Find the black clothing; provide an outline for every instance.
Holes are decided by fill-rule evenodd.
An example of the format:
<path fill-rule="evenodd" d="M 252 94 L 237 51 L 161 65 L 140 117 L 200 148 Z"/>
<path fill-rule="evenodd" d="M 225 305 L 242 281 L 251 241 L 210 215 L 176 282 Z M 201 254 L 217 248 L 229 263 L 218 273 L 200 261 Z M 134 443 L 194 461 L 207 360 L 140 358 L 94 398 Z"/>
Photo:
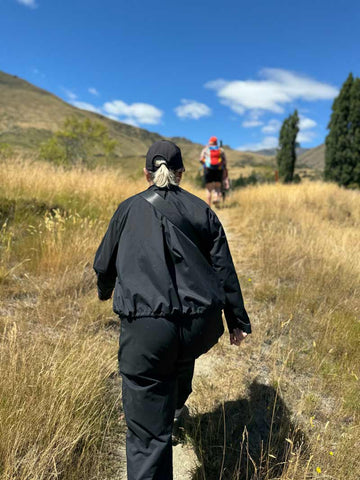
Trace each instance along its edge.
<path fill-rule="evenodd" d="M 156 159 L 161 159 L 165 160 L 168 168 L 174 171 L 179 170 L 184 171 L 184 166 L 183 164 L 181 152 L 178 146 L 172 142 L 165 140 L 159 140 L 152 145 L 147 153 L 146 158 L 146 170 L 153 172 L 157 169 L 154 164 Z"/>
<path fill-rule="evenodd" d="M 175 409 L 183 406 L 190 393 L 195 359 L 214 345 L 224 331 L 220 311 L 210 317 L 196 317 L 171 320 L 161 317 L 146 317 L 131 319 L 122 319 L 121 326 L 119 357 L 120 372 L 122 376 L 123 404 L 128 428 L 126 445 L 127 453 L 127 466 L 128 480 L 169 480 L 173 479 L 172 468 L 172 429 Z"/>
<path fill-rule="evenodd" d="M 205 183 L 219 182 L 221 183 L 222 182 L 223 174 L 223 170 L 218 170 L 207 168 L 205 166 L 204 173 Z"/>
<path fill-rule="evenodd" d="M 223 228 L 214 212 L 202 200 L 179 187 L 159 188 L 151 185 L 150 189 L 155 191 L 168 201 L 191 222 L 201 241 L 201 250 L 181 231 L 138 194 L 121 203 L 111 220 L 107 231 L 99 247 L 95 257 L 94 268 L 97 273 L 99 298 L 104 300 L 110 298 L 115 286 L 113 305 L 114 309 L 122 318 L 155 317 L 177 318 L 199 316 L 206 316 L 223 308 L 230 332 L 237 327 L 251 334 L 250 322 L 244 306 L 241 291 Z"/>
<path fill-rule="evenodd" d="M 167 209 L 158 200 L 153 204 L 139 193 L 120 204 L 112 219 L 95 256 L 94 268 L 98 276 L 98 293 L 100 299 L 109 299 L 114 289 L 113 309 L 121 318 L 119 361 L 123 390 L 123 404 L 128 430 L 126 440 L 128 480 L 172 480 L 172 429 L 175 409 L 182 407 L 190 394 L 195 359 L 214 345 L 224 330 L 220 313 L 224 310 L 230 332 L 237 327 L 248 333 L 252 331 L 244 306 L 240 288 L 223 229 L 216 215 L 203 201 L 178 187 L 160 188 L 153 186 L 147 190 L 164 198 Z M 189 227 L 182 232 L 185 223 Z"/>

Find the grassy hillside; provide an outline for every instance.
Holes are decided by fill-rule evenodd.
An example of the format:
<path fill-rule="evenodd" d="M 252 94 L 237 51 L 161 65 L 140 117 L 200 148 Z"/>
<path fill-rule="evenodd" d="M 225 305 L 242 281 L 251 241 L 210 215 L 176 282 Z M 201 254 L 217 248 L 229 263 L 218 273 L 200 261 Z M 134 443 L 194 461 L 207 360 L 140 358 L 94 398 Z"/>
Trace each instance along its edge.
<path fill-rule="evenodd" d="M 117 158 L 115 164 L 121 167 L 125 172 L 138 174 L 143 167 L 145 154 L 151 144 L 162 137 L 155 133 L 112 120 L 99 114 L 79 109 L 69 104 L 52 94 L 35 86 L 24 80 L 0 71 L 0 142 L 7 143 L 14 147 L 22 156 L 34 158 L 41 142 L 47 140 L 53 132 L 60 128 L 64 120 L 71 115 L 83 118 L 100 121 L 108 128 L 110 134 L 117 142 L 116 154 Z M 202 145 L 194 143 L 185 138 L 177 137 L 173 139 L 179 145 L 182 150 L 187 170 L 194 175 L 198 168 L 198 160 Z M 268 159 L 259 155 L 248 153 L 241 153 L 226 147 L 230 167 L 240 167 L 246 164 L 269 164 Z"/>
<path fill-rule="evenodd" d="M 296 186 L 268 185 L 244 189 L 231 196 L 227 206 L 218 213 L 225 226 L 254 331 L 240 350 L 230 347 L 226 336 L 203 360 L 203 370 L 196 378 L 190 404 L 191 417 L 184 440 L 187 448 L 195 451 L 198 461 L 190 478 L 194 480 L 246 480 L 357 479 L 359 470 L 359 359 L 360 267 L 358 254 L 360 217 L 360 198 L 358 192 L 346 191 L 330 184 L 309 183 Z M 94 254 L 114 210 L 120 201 L 145 187 L 141 179 L 127 180 L 118 169 L 64 170 L 42 163 L 13 160 L 0 170 L 0 479 L 117 480 L 122 477 L 109 474 L 119 442 L 124 442 L 124 421 L 119 403 L 120 388 L 116 360 L 118 327 L 110 303 L 97 301 L 94 275 L 91 267 Z M 199 196 L 204 193 L 184 184 Z"/>
<path fill-rule="evenodd" d="M 298 166 L 314 169 L 320 170 L 324 170 L 325 160 L 325 145 L 323 144 L 311 149 L 310 149 L 298 157 L 297 162 Z"/>
<path fill-rule="evenodd" d="M 80 110 L 62 100 L 54 95 L 31 84 L 19 78 L 0 72 L 0 96 L 2 107 L 0 115 L 1 141 L 7 142 L 30 149 L 38 145 L 39 141 L 47 138 L 51 133 L 60 128 L 65 118 L 71 115 L 75 115 L 84 118 L 96 119 L 106 124 L 112 136 L 117 139 L 119 146 L 117 152 L 120 156 L 126 156 L 141 155 L 151 143 L 162 137 L 158 135 L 139 128 L 113 121 L 95 113 Z"/>
<path fill-rule="evenodd" d="M 312 169 L 320 171 L 323 171 L 325 162 L 325 145 L 323 144 L 316 147 L 308 149 L 306 148 L 300 148 L 296 148 L 297 160 L 296 164 L 298 169 Z M 275 165 L 276 149 L 263 149 L 252 153 L 266 157 L 272 157 L 272 163 L 271 161 L 268 163 Z"/>

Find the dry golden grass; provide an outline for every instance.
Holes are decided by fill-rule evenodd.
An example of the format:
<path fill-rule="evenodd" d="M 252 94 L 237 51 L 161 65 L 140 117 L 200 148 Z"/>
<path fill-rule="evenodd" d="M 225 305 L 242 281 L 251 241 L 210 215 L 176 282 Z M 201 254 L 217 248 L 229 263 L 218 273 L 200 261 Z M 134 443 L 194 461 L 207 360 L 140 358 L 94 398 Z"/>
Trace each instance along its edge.
<path fill-rule="evenodd" d="M 345 191 L 331 185 L 309 183 L 297 186 L 265 186 L 245 189 L 230 196 L 227 207 L 218 212 L 226 228 L 248 308 L 254 322 L 254 334 L 240 351 L 230 347 L 225 337 L 209 355 L 211 373 L 197 378 L 191 402 L 192 421 L 187 434 L 203 464 L 194 475 L 194 479 L 224 479 L 246 478 L 291 480 L 321 478 L 355 480 L 359 471 L 358 456 L 359 299 L 360 271 L 359 246 L 360 200 L 358 192 Z M 116 370 L 117 336 L 110 304 L 97 302 L 92 264 L 94 254 L 111 215 L 120 201 L 145 188 L 143 180 L 130 181 L 113 169 L 66 171 L 46 164 L 15 161 L 0 170 L 0 197 L 15 201 L 15 207 L 0 234 L 1 257 L 0 262 L 0 356 L 0 478 L 5 479 L 107 479 L 107 454 L 103 438 L 117 426 L 111 377 Z M 203 194 L 185 183 L 184 188 Z"/>
<path fill-rule="evenodd" d="M 212 431 L 210 436 L 217 438 L 222 431 L 220 402 L 225 400 L 226 427 L 238 441 L 233 458 L 230 451 L 225 458 L 231 471 L 239 467 L 235 460 L 241 458 L 242 430 L 246 425 L 253 438 L 261 430 L 264 443 L 262 451 L 253 446 L 249 437 L 250 453 L 258 466 L 253 478 L 305 479 L 310 478 L 357 479 L 360 466 L 358 453 L 359 443 L 359 376 L 360 358 L 359 339 L 360 287 L 360 192 L 345 191 L 333 185 L 308 183 L 300 186 L 271 185 L 245 189 L 233 195 L 230 200 L 231 207 L 221 211 L 221 218 L 226 226 L 248 307 L 254 322 L 254 333 L 237 357 L 227 344 L 225 338 L 213 353 L 221 359 L 217 364 L 217 377 L 197 387 L 194 407 L 201 413 L 218 411 L 211 418 L 211 424 L 218 422 L 217 433 Z M 214 461 L 214 449 L 205 449 L 205 458 L 210 466 L 207 472 L 210 478 L 216 478 L 210 464 Z M 211 444 L 208 426 L 202 430 L 207 445 Z M 239 478 L 237 473 L 225 472 L 223 478 Z M 243 463 L 240 478 L 246 478 L 246 467 Z M 219 458 L 213 467 L 219 472 Z M 215 393 L 209 396 L 212 383 Z M 244 389 L 244 379 L 249 385 Z M 255 471 L 249 464 L 248 471 Z"/>
<path fill-rule="evenodd" d="M 0 450 L 2 478 L 40 479 L 61 478 L 86 478 L 97 463 L 91 459 L 101 444 L 99 440 L 103 437 L 110 412 L 103 409 L 106 402 L 106 381 L 113 369 L 113 352 L 99 336 L 81 334 L 71 327 L 68 332 L 40 331 L 36 327 L 31 330 L 17 320 L 4 326 L 0 347 L 2 364 L 0 381 L 1 399 L 0 415 L 1 419 Z"/>
<path fill-rule="evenodd" d="M 68 170 L 59 168 L 44 162 L 32 162 L 24 161 L 20 162 L 8 163 L 5 168 L 1 168 L 0 179 L 7 196 L 11 198 L 28 197 L 47 202 L 51 205 L 62 204 L 70 209 L 72 205 L 85 209 L 87 203 L 90 208 L 101 211 L 103 216 L 107 218 L 117 204 L 125 198 L 144 188 L 142 180 L 129 182 L 124 180 L 122 173 L 119 169 L 98 169 L 93 170 L 81 169 L 72 169 Z"/>
<path fill-rule="evenodd" d="M 55 169 L 46 164 L 16 162 L 3 169 L 1 174 L 2 196 L 20 203 L 38 204 L 42 208 L 29 211 L 14 211 L 12 217 L 3 226 L 0 234 L 1 246 L 0 276 L 1 292 L 1 307 L 0 424 L 0 478 L 37 479 L 64 478 L 100 478 L 102 444 L 106 429 L 112 424 L 114 416 L 109 399 L 111 386 L 108 379 L 116 369 L 116 339 L 105 330 L 112 316 L 106 306 L 97 302 L 94 287 L 94 276 L 91 268 L 94 252 L 106 228 L 105 223 L 118 203 L 136 190 L 136 184 L 131 187 L 123 181 L 117 172 L 84 171 Z M 58 209 L 49 211 L 54 205 Z"/>

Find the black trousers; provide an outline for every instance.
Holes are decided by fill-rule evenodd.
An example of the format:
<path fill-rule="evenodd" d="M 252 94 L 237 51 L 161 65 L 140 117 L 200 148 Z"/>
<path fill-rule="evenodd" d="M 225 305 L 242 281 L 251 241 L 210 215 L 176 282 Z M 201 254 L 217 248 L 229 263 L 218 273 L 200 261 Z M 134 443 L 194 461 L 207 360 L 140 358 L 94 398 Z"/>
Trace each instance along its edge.
<path fill-rule="evenodd" d="M 195 359 L 214 345 L 224 330 L 220 311 L 209 316 L 176 319 L 169 319 L 161 317 L 143 317 L 130 320 L 121 319 L 120 347 L 118 356 L 123 390 L 123 406 L 128 429 L 126 441 L 127 465 L 128 480 L 169 480 L 173 479 L 172 466 L 172 431 L 175 409 L 182 407 L 192 391 L 191 384 L 193 375 Z"/>

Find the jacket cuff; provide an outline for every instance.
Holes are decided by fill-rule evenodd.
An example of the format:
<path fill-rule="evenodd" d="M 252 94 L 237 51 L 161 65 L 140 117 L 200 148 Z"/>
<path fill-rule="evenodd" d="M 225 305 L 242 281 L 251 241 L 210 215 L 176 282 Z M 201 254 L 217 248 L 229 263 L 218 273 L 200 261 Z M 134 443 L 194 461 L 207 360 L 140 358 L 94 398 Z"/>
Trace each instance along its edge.
<path fill-rule="evenodd" d="M 248 334 L 251 334 L 252 330 L 251 331 L 251 326 L 249 318 L 245 309 L 244 308 L 242 314 L 238 316 L 230 309 L 225 307 L 224 312 L 228 328 L 230 333 L 232 333 L 235 328 L 239 328 L 243 331 Z"/>
<path fill-rule="evenodd" d="M 112 290 L 108 291 L 101 290 L 98 286 L 98 298 L 103 301 L 110 299 L 112 295 Z"/>
<path fill-rule="evenodd" d="M 98 298 L 101 300 L 107 300 L 111 298 L 114 287 L 115 286 L 113 281 L 108 279 L 105 275 L 99 273 L 97 274 L 97 278 Z"/>

